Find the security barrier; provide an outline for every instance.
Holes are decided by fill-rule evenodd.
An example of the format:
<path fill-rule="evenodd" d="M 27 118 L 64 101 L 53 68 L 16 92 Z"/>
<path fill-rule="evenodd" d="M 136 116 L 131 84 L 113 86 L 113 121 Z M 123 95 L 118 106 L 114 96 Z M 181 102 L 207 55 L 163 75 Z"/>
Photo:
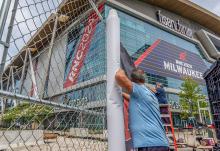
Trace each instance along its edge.
<path fill-rule="evenodd" d="M 1 83 L 0 95 L 1 105 L 0 130 L 0 150 L 50 150 L 103 151 L 107 150 L 107 144 L 106 93 L 106 62 L 105 39 L 105 23 L 102 16 L 104 9 L 104 4 L 102 0 L 16 0 L 13 1 L 3 1 L 1 10 L 4 14 L 0 16 L 3 22 L 0 28 L 1 48 L 2 58 L 0 71 Z"/>

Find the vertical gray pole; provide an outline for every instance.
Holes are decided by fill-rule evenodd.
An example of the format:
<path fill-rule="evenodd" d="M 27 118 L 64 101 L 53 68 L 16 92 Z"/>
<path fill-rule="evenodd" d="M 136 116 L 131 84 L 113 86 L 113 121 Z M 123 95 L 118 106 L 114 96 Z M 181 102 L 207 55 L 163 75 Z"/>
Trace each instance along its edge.
<path fill-rule="evenodd" d="M 16 93 L 15 79 L 14 74 L 14 67 L 16 71 L 17 66 L 12 66 L 12 71 L 11 76 L 12 80 L 11 78 L 12 82 L 11 85 L 12 83 L 12 92 L 15 93 Z M 14 108 L 17 104 L 17 101 L 15 100 L 13 100 L 14 104 Z"/>
<path fill-rule="evenodd" d="M 100 20 L 103 21 L 103 18 L 96 6 L 96 4 L 92 1 L 94 0 L 89 0 L 90 5 L 92 6 L 96 13 L 99 17 Z"/>
<path fill-rule="evenodd" d="M 201 113 L 199 100 L 198 99 L 197 103 L 199 114 L 200 122 L 203 123 L 202 117 Z"/>
<path fill-rule="evenodd" d="M 18 4 L 19 0 L 15 0 L 14 5 L 12 11 L 12 13 L 8 29 L 8 32 L 6 38 L 6 45 L 4 45 L 3 53 L 2 57 L 0 64 L 0 78 L 1 80 L 3 75 L 4 69 L 6 58 L 8 53 L 9 45 L 10 40 L 13 28 L 14 21 L 15 17 Z M 2 97 L 1 101 L 2 99 L 2 114 L 4 113 L 4 109 L 5 109 L 4 99 Z M 3 88 L 3 84 L 2 82 L 2 86 Z M 3 89 L 2 87 L 1 89 Z"/>
<path fill-rule="evenodd" d="M 10 8 L 11 2 L 11 0 L 5 0 L 7 1 L 3 0 L 2 5 L 0 12 L 0 39 L 1 41 L 4 30 L 6 22 L 8 15 L 8 13 Z"/>
<path fill-rule="evenodd" d="M 22 89 L 24 81 L 24 78 L 26 66 L 27 62 L 26 64 L 27 61 L 28 51 L 29 50 L 25 49 L 25 58 L 23 64 L 22 72 L 20 82 L 19 90 L 19 94 L 22 94 Z"/>
<path fill-rule="evenodd" d="M 46 80 L 49 79 L 50 69 L 51 63 L 51 59 L 53 47 L 56 34 L 57 27 L 58 23 L 58 14 L 54 14 L 56 15 L 55 17 L 55 21 L 53 29 L 51 41 L 49 46 L 48 57 L 48 61 L 46 65 L 46 74 L 43 79 L 43 91 L 41 95 L 40 93 L 41 97 L 42 98 L 43 98 L 45 94 L 47 84 L 46 86 Z"/>
<path fill-rule="evenodd" d="M 14 66 L 10 67 L 9 72 L 7 83 L 6 91 L 9 91 L 10 80 L 13 68 L 13 67 Z M 2 114 L 4 114 L 6 108 L 7 100 L 6 98 L 2 98 L 3 103 L 2 106 Z"/>
<path fill-rule="evenodd" d="M 4 106 L 4 98 L 0 97 L 1 105 L 1 114 L 3 114 Z M 0 80 L 1 84 L 0 82 L 1 86 L 0 90 L 3 90 L 3 80 L 1 76 L 0 78 L 1 82 Z M 1 124 L 1 120 L 0 122 Z"/>
<path fill-rule="evenodd" d="M 125 151 L 125 140 L 124 127 L 123 106 L 122 98 L 121 94 L 121 90 L 118 86 L 115 79 L 115 75 L 116 71 L 120 68 L 120 21 L 117 14 L 116 10 L 111 9 L 109 13 L 109 15 L 106 21 L 106 33 L 107 65 L 107 116 L 108 138 L 108 151 Z"/>
<path fill-rule="evenodd" d="M 208 103 L 208 107 L 207 108 L 210 120 L 211 125 L 213 121 L 212 122 L 212 117 L 210 109 L 210 103 L 211 102 L 207 101 Z"/>
<path fill-rule="evenodd" d="M 5 1 L 7 0 L 3 0 L 1 5 L 0 12 L 0 21 L 2 17 L 2 15 L 4 11 Z"/>
<path fill-rule="evenodd" d="M 12 69 L 12 67 L 10 67 L 8 78 L 7 83 L 6 91 L 9 91 L 10 80 Z"/>
<path fill-rule="evenodd" d="M 33 68 L 33 66 L 31 54 L 30 50 L 28 48 L 27 52 L 28 50 L 27 54 L 28 52 L 30 66 L 31 74 L 31 78 L 33 87 L 34 97 L 39 98 L 37 85 L 36 81 L 35 72 Z"/>
<path fill-rule="evenodd" d="M 19 0 L 15 0 L 14 5 L 12 10 L 12 14 L 9 25 L 8 30 L 8 32 L 6 38 L 6 44 L 9 44 L 13 28 L 14 21 L 15 17 L 18 4 Z M 3 54 L 0 66 L 0 78 L 3 74 L 4 68 L 6 59 L 8 52 L 9 47 L 5 45 L 3 50 Z"/>

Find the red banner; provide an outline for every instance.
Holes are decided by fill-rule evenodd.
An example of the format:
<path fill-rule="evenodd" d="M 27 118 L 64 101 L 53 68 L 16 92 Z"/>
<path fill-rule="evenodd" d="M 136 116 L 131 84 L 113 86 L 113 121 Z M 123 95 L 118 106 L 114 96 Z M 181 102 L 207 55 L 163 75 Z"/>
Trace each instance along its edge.
<path fill-rule="evenodd" d="M 91 43 L 92 39 L 93 36 L 95 32 L 96 26 L 99 20 L 99 18 L 95 11 L 91 13 L 89 17 L 82 36 L 77 49 L 75 53 L 74 59 L 73 59 L 71 67 L 65 82 L 63 86 L 65 88 L 72 86 L 76 83 L 80 73 L 80 71 L 83 65 L 84 59 L 85 59 Z M 100 5 L 98 9 L 100 13 L 101 12 L 103 11 L 104 5 L 102 5 L 104 4 Z"/>

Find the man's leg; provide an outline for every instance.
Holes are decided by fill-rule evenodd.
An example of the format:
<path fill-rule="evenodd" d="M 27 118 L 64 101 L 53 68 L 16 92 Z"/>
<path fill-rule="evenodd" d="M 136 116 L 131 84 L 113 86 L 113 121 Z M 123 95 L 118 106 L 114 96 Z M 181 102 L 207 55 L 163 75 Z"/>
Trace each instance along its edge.
<path fill-rule="evenodd" d="M 138 148 L 138 150 L 136 151 L 148 151 L 148 147 L 141 147 L 143 148 Z"/>

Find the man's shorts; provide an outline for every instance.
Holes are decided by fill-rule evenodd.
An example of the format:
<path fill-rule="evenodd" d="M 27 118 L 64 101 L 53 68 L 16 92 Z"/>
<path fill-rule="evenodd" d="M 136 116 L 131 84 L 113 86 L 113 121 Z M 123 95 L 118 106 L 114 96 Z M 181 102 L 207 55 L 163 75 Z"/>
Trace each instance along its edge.
<path fill-rule="evenodd" d="M 138 148 L 137 151 L 169 151 L 169 147 L 159 146 L 155 146 L 157 147 L 148 147 Z"/>

